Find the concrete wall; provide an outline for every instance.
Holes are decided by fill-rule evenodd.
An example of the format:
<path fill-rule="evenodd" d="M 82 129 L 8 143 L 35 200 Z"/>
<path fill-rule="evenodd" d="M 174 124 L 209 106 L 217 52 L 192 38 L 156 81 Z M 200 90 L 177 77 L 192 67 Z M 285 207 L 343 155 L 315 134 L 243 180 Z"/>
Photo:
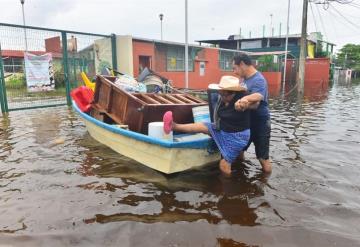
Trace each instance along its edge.
<path fill-rule="evenodd" d="M 94 41 L 93 51 L 95 55 L 94 62 L 95 60 L 95 69 L 96 73 L 100 73 L 102 68 L 101 67 L 101 62 L 103 62 L 109 64 L 112 68 L 112 56 L 111 39 L 109 38 L 102 38 Z"/>
<path fill-rule="evenodd" d="M 117 51 L 117 55 L 118 71 L 132 76 L 134 75 L 134 67 L 133 62 L 134 64 L 133 55 L 133 51 L 132 36 L 127 35 L 121 36 L 123 35 L 118 35 L 116 38 Z"/>

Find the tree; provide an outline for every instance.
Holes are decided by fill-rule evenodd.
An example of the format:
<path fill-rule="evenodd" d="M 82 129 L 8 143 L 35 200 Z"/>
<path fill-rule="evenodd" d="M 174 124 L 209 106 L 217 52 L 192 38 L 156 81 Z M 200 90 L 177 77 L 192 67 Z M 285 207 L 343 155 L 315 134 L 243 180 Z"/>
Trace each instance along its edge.
<path fill-rule="evenodd" d="M 360 43 L 359 45 L 353 44 L 347 44 L 341 48 L 337 54 L 336 65 L 342 67 L 349 68 L 355 71 L 359 71 L 360 73 Z"/>

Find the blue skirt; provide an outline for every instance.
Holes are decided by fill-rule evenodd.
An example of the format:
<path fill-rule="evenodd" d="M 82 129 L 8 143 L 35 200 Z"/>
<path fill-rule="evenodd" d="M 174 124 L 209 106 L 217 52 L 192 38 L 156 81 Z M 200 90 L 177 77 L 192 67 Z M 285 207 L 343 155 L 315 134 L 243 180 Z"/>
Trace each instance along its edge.
<path fill-rule="evenodd" d="M 221 154 L 226 161 L 231 164 L 236 160 L 240 153 L 247 145 L 250 138 L 250 128 L 240 132 L 235 132 L 231 133 L 216 129 L 215 124 L 211 123 L 205 123 L 209 131 L 211 136 L 214 140 L 221 153 Z"/>

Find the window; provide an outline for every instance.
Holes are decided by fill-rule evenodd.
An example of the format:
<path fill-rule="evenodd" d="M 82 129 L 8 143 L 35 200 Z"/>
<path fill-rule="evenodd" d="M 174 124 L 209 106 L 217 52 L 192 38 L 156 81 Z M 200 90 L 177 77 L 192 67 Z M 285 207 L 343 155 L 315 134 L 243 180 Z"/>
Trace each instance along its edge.
<path fill-rule="evenodd" d="M 262 40 L 255 40 L 253 41 L 242 41 L 241 44 L 241 49 L 249 49 L 262 48 Z"/>
<path fill-rule="evenodd" d="M 3 60 L 4 64 L 4 71 L 7 73 L 18 73 L 23 72 L 23 59 L 21 58 L 12 58 L 8 57 Z"/>
<path fill-rule="evenodd" d="M 233 70 L 232 66 L 232 62 L 234 57 L 236 54 L 235 52 L 225 51 L 219 50 L 220 56 L 219 67 L 224 71 L 231 71 Z"/>
<path fill-rule="evenodd" d="M 280 47 L 282 44 L 281 39 L 270 39 L 270 47 Z"/>
<path fill-rule="evenodd" d="M 185 71 L 185 48 L 181 46 L 169 46 L 167 50 L 167 71 Z M 192 50 L 190 46 L 189 49 L 188 64 L 188 68 L 189 72 L 194 70 L 194 65 L 193 58 L 191 50 Z"/>

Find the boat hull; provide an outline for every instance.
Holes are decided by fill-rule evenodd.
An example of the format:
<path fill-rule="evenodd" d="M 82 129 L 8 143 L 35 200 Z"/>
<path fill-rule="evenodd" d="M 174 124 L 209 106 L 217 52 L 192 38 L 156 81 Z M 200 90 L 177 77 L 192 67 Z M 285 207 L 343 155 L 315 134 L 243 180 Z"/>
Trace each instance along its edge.
<path fill-rule="evenodd" d="M 84 119 L 88 132 L 94 139 L 107 146 L 119 153 L 158 171 L 168 174 L 179 172 L 213 163 L 219 160 L 220 156 L 218 152 L 214 153 L 210 153 L 205 149 L 181 148 L 171 148 L 149 143 L 129 137 L 117 134 L 101 127 L 85 119 Z"/>

